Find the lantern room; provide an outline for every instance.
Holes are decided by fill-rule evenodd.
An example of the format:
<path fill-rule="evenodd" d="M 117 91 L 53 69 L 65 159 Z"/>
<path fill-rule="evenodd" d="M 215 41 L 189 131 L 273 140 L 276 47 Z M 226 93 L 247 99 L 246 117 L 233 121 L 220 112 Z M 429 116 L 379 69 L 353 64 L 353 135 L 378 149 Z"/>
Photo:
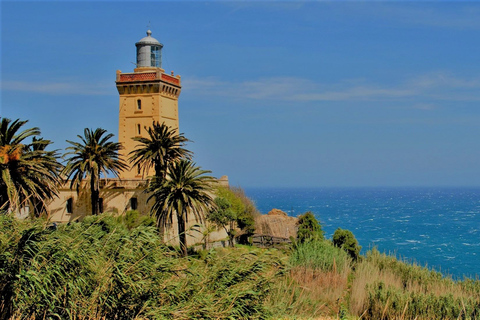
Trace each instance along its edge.
<path fill-rule="evenodd" d="M 152 32 L 149 30 L 147 32 L 147 37 L 142 38 L 140 41 L 135 44 L 137 49 L 137 63 L 136 61 L 137 68 L 161 68 L 161 52 L 163 45 L 157 40 L 151 36 Z"/>

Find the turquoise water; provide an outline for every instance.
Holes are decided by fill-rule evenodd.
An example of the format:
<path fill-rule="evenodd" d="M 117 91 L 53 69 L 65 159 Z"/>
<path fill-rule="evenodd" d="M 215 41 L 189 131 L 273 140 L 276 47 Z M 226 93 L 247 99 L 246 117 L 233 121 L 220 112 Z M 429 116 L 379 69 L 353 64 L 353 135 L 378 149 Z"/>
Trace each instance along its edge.
<path fill-rule="evenodd" d="M 246 188 L 245 193 L 254 200 L 261 213 L 267 213 L 273 208 L 278 208 L 295 217 L 307 211 L 312 211 L 321 223 L 327 237 L 331 237 L 336 228 L 350 229 L 363 247 L 362 253 L 375 245 L 382 252 L 394 253 L 398 256 L 450 275 L 456 278 L 480 276 L 480 188 L 304 188 L 298 189 L 276 188 Z"/>

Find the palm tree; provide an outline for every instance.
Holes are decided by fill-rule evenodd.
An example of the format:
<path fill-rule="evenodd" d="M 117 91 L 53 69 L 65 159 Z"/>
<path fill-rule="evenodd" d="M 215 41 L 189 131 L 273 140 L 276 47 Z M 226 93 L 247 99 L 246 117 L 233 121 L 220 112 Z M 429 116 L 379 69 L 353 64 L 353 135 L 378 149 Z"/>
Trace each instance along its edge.
<path fill-rule="evenodd" d="M 38 139 L 34 136 L 40 135 L 40 130 L 36 127 L 20 131 L 21 129 L 28 121 L 20 121 L 19 119 L 12 121 L 6 118 L 0 118 L 0 209 L 11 211 L 17 211 L 31 202 L 34 208 L 34 212 L 38 215 L 41 211 L 45 211 L 46 203 L 58 194 L 59 173 L 62 167 L 58 160 L 58 156 L 56 151 L 46 151 L 45 148 L 52 143 L 48 140 Z M 27 144 L 25 140 L 32 137 L 32 142 Z"/>
<path fill-rule="evenodd" d="M 49 140 L 46 140 L 42 138 L 33 137 L 33 141 L 31 145 L 29 150 L 33 152 L 43 153 L 42 159 L 45 167 L 47 167 L 50 171 L 54 173 L 56 178 L 55 181 L 51 181 L 50 189 L 55 191 L 55 195 L 58 195 L 58 189 L 57 187 L 60 182 L 60 172 L 63 167 L 58 161 L 59 156 L 57 150 L 51 151 L 45 151 L 46 147 L 53 143 Z M 46 203 L 40 199 L 36 198 L 32 198 L 33 212 L 34 216 L 39 217 L 47 214 Z"/>
<path fill-rule="evenodd" d="M 155 200 L 152 207 L 152 213 L 156 218 L 158 227 L 164 228 L 167 221 L 171 222 L 174 215 L 177 217 L 179 239 L 182 255 L 187 257 L 186 224 L 190 215 L 198 222 L 203 222 L 205 214 L 214 203 L 211 194 L 211 186 L 214 181 L 212 177 L 203 175 L 211 171 L 202 170 L 189 160 L 181 160 L 173 163 L 167 172 L 165 179 L 157 177 L 154 177 L 146 191 L 152 193 L 147 201 Z"/>
<path fill-rule="evenodd" d="M 133 140 L 139 143 L 135 149 L 129 153 L 130 157 L 129 160 L 134 163 L 131 165 L 134 167 L 140 166 L 142 168 L 144 176 L 152 167 L 154 168 L 156 177 L 165 178 L 169 164 L 183 158 L 191 159 L 191 152 L 183 147 L 189 140 L 182 135 L 184 134 L 177 134 L 176 130 L 170 128 L 164 123 L 161 124 L 154 121 L 151 128 L 144 127 L 146 128 L 149 137 L 134 137 Z"/>
<path fill-rule="evenodd" d="M 67 179 L 71 179 L 70 188 L 75 186 L 78 191 L 84 178 L 88 178 L 90 184 L 92 215 L 98 214 L 99 208 L 99 195 L 100 189 L 99 185 L 101 173 L 105 178 L 109 172 L 119 178 L 119 173 L 128 167 L 124 161 L 119 158 L 118 152 L 122 147 L 120 143 L 108 141 L 114 134 L 108 134 L 104 136 L 106 130 L 98 128 L 94 131 L 85 127 L 84 133 L 84 137 L 77 135 L 81 142 L 66 141 L 72 145 L 66 149 L 71 152 L 66 153 L 65 157 L 70 156 L 67 160 L 67 164 L 64 170 Z"/>

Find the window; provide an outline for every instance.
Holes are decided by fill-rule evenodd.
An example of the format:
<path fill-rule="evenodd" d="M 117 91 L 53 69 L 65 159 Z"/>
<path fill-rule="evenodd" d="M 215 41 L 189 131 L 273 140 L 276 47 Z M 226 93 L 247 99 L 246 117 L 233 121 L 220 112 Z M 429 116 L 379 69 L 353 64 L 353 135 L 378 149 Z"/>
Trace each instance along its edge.
<path fill-rule="evenodd" d="M 141 175 L 141 168 L 139 163 L 137 166 L 137 175 Z"/>
<path fill-rule="evenodd" d="M 141 101 L 139 98 L 137 101 L 137 110 L 141 110 Z"/>
<path fill-rule="evenodd" d="M 103 202 L 103 198 L 99 198 L 98 203 L 99 213 L 103 213 L 104 209 Z"/>
<path fill-rule="evenodd" d="M 130 201 L 130 206 L 132 210 L 136 210 L 138 206 L 137 198 L 131 198 Z"/>
<path fill-rule="evenodd" d="M 137 124 L 137 134 L 140 135 L 141 133 L 141 125 L 139 124 Z"/>
<path fill-rule="evenodd" d="M 66 209 L 67 213 L 71 214 L 72 212 L 73 214 L 73 198 L 68 198 L 67 201 L 66 205 Z"/>
<path fill-rule="evenodd" d="M 151 55 L 150 53 L 151 61 L 151 66 L 156 67 L 161 67 L 161 54 L 160 47 L 158 46 L 151 46 Z"/>

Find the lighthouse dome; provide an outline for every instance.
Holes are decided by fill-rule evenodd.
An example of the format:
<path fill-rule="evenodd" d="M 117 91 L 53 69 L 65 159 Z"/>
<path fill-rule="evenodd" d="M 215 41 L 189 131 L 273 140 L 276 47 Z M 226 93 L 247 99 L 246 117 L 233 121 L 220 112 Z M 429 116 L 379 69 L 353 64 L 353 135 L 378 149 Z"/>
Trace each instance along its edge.
<path fill-rule="evenodd" d="M 142 45 L 156 45 L 163 46 L 159 41 L 151 36 L 152 33 L 151 30 L 147 30 L 147 36 L 143 38 L 135 44 L 137 45 L 135 46 Z"/>
<path fill-rule="evenodd" d="M 149 68 L 153 67 L 154 68 L 161 68 L 161 52 L 163 45 L 157 40 L 151 36 L 152 33 L 149 29 L 147 32 L 147 36 L 143 38 L 135 44 L 137 49 L 137 68 L 143 68 L 147 67 Z"/>

